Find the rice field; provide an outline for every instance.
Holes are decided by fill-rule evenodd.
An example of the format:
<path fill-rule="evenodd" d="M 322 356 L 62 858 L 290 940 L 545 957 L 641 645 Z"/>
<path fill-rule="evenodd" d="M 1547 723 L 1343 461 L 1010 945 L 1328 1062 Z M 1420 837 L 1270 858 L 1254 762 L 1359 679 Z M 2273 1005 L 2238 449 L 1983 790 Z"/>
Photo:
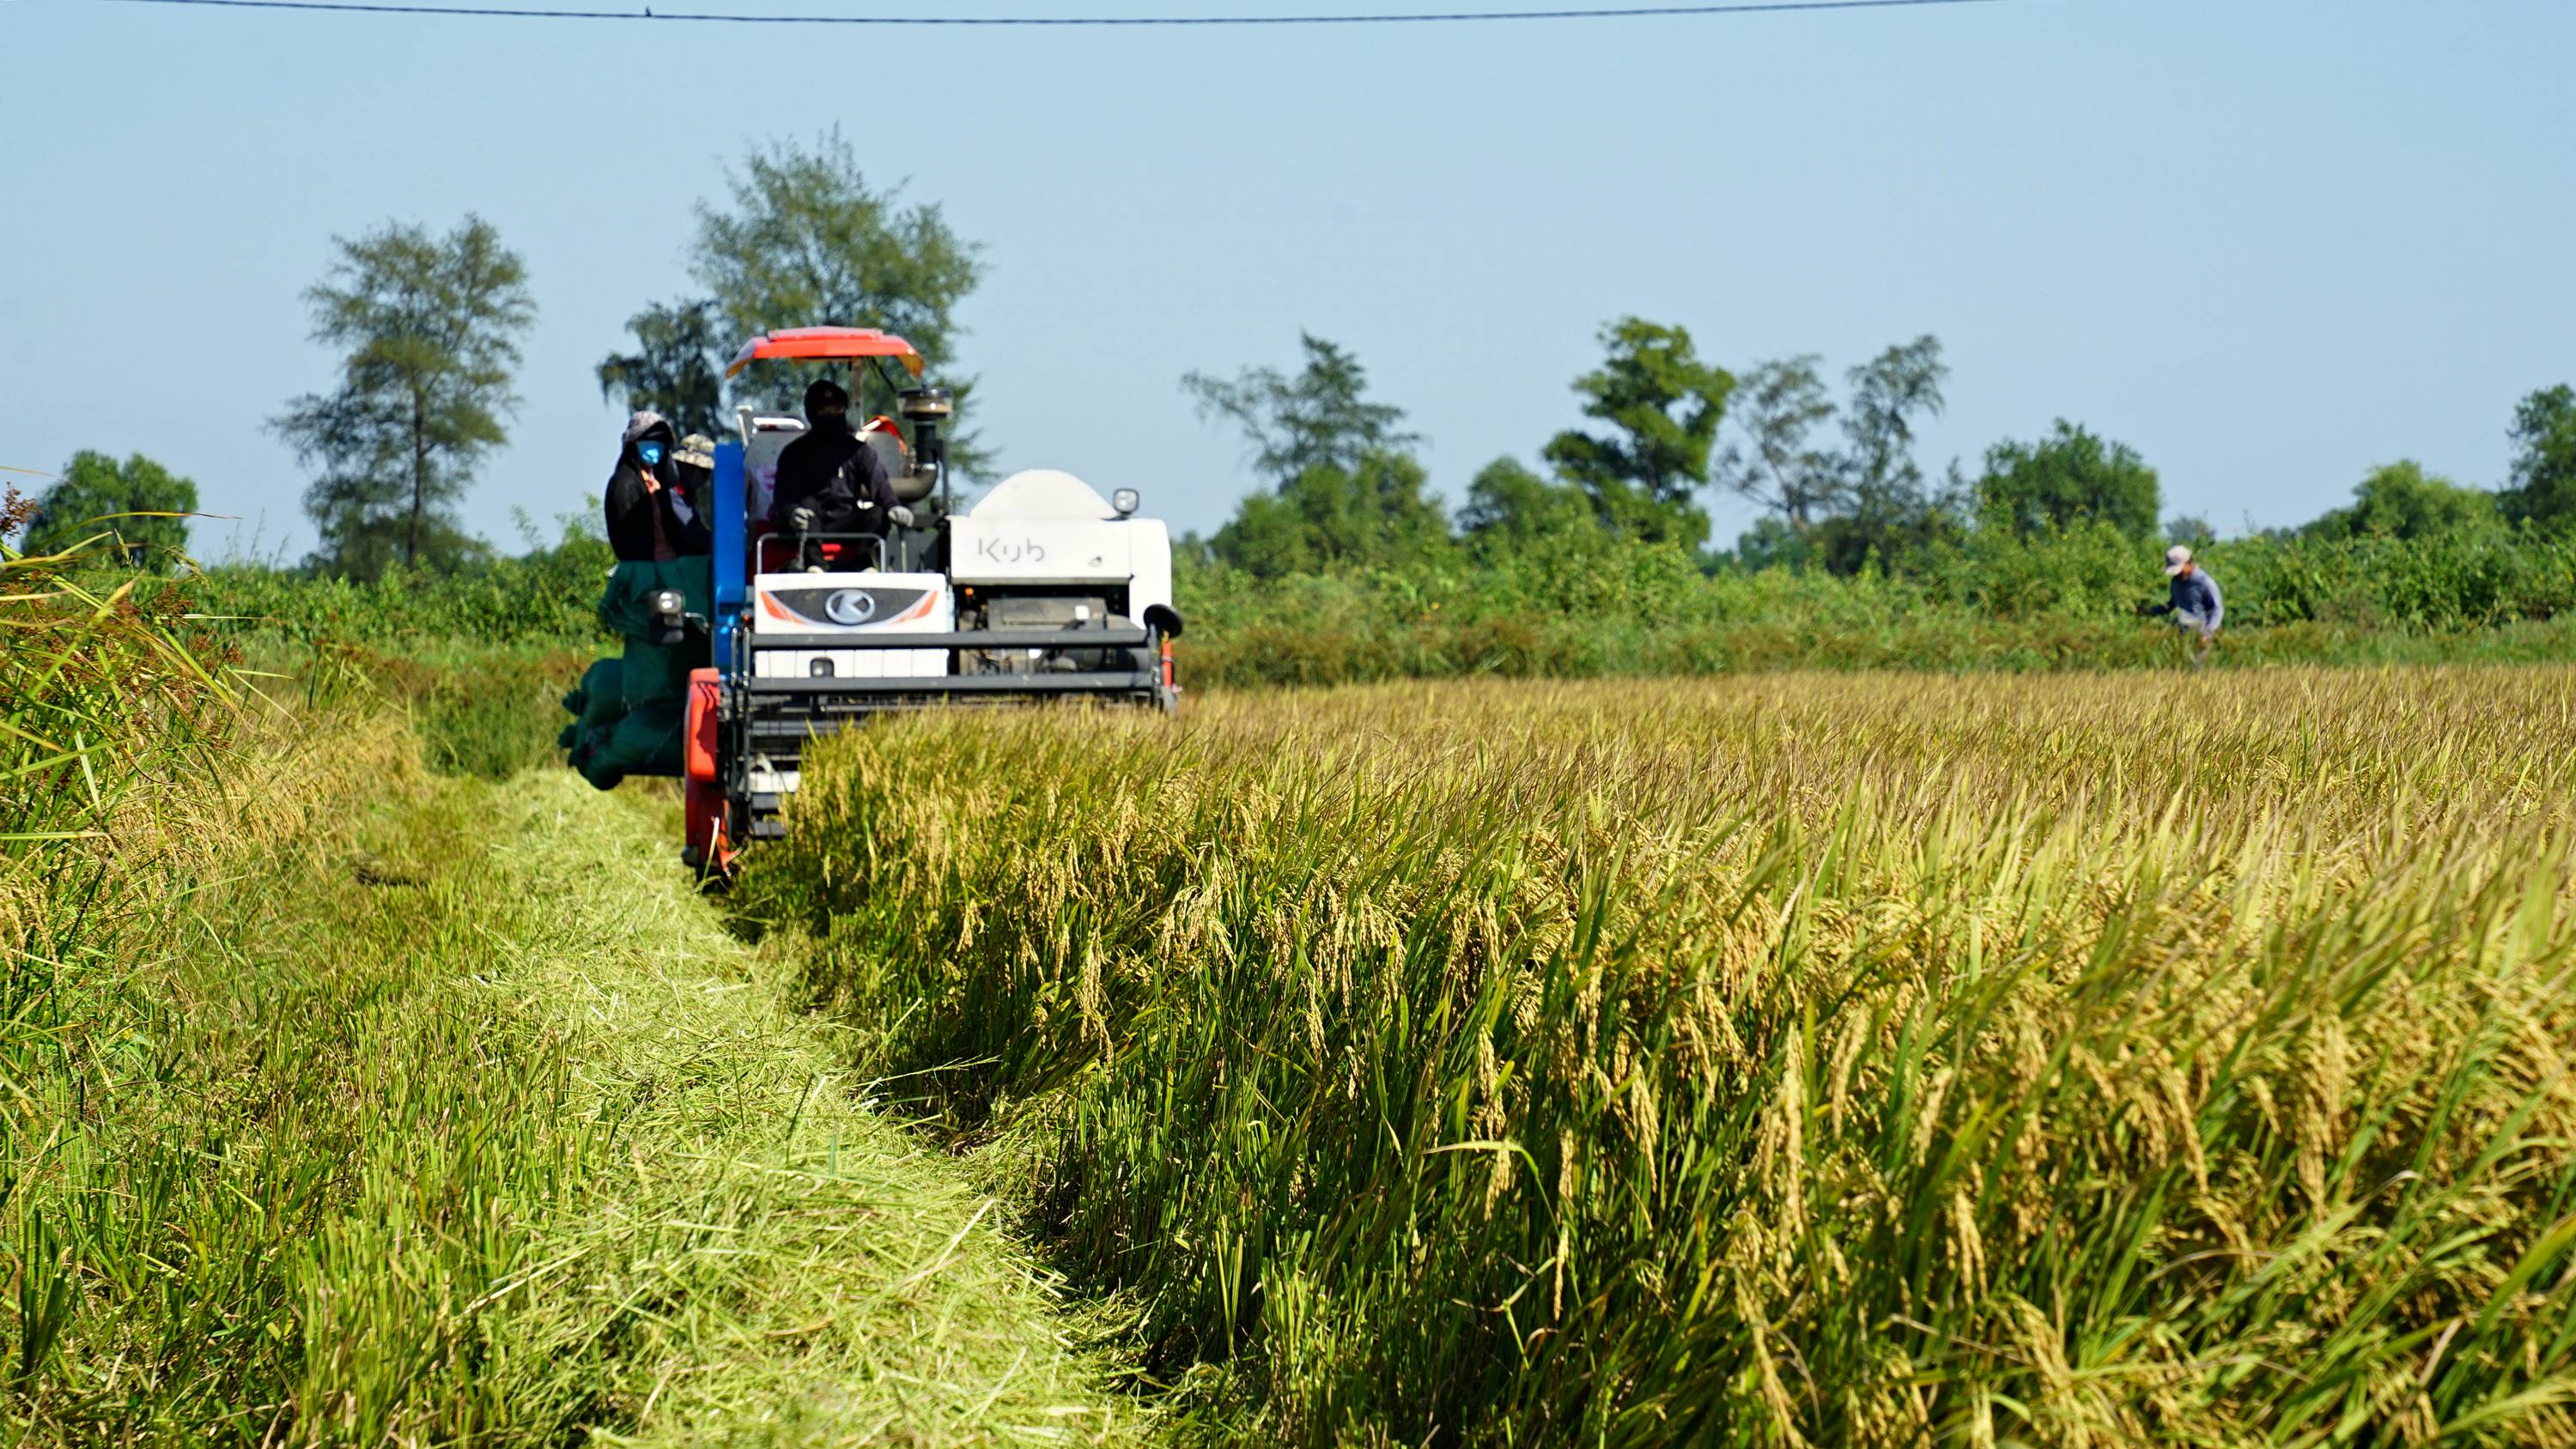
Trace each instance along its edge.
<path fill-rule="evenodd" d="M 1287 1443 L 2236 1444 L 2576 1443 L 2575 932 L 2576 670 L 2546 667 L 2018 677 L 1776 675 L 1698 681 L 1403 685 L 1201 698 L 1177 721 L 1097 714 L 918 719 L 816 753 L 783 842 L 756 855 L 736 909 L 807 934 L 808 987 L 862 1042 L 863 1068 L 1005 1173 L 1023 1221 L 1085 1290 L 1125 1305 L 1180 1432 Z"/>
<path fill-rule="evenodd" d="M 553 661 L 512 655 L 475 674 L 326 650 L 283 678 L 248 671 L 143 589 L 85 588 L 8 559 L 0 654 L 0 1087 L 0 1422 L 11 1442 L 1227 1442 L 1333 1444 L 2576 1444 L 2575 978 L 2576 668 L 2525 667 L 2037 675 L 1781 674 L 1695 680 L 1406 684 L 1196 698 L 1178 720 L 1083 712 L 907 720 L 818 750 L 789 821 L 719 912 L 668 862 L 668 798 L 594 795 L 546 767 Z"/>

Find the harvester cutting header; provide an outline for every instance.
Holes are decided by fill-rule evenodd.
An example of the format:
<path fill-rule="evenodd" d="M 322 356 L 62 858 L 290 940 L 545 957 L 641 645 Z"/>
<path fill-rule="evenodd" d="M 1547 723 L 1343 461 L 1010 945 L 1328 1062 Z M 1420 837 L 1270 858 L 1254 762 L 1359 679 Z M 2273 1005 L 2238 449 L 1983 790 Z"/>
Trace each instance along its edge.
<path fill-rule="evenodd" d="M 1108 500 L 1070 473 L 1036 469 L 1010 475 L 968 511 L 957 512 L 944 459 L 951 395 L 920 383 L 924 360 L 904 338 L 875 329 L 809 326 L 751 338 L 727 367 L 728 377 L 763 359 L 848 363 L 850 387 L 816 383 L 803 418 L 743 406 L 694 499 L 683 483 L 662 506 L 655 537 L 703 523 L 709 556 L 622 560 L 601 605 L 602 619 L 628 638 L 625 661 L 597 664 L 567 703 L 582 719 L 565 735 L 576 765 L 604 789 L 625 773 L 684 775 L 687 803 L 684 857 L 704 870 L 724 870 L 744 842 L 778 833 L 781 803 L 796 789 L 805 742 L 891 711 L 1085 697 L 1171 709 L 1178 698 L 1169 649 L 1183 622 L 1172 604 L 1169 534 L 1162 521 L 1137 516 L 1137 493 L 1121 487 Z M 894 415 L 867 413 L 871 399 L 891 405 Z M 626 466 L 637 461 L 631 425 Z"/>

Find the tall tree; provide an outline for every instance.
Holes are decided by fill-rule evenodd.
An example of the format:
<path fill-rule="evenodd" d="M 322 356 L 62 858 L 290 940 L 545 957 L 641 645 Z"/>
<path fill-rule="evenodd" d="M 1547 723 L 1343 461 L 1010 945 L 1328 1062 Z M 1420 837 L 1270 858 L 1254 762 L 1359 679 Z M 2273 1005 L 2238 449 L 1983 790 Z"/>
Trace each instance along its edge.
<path fill-rule="evenodd" d="M 1861 511 L 1922 500 L 1926 481 L 1913 453 L 1918 419 L 1939 414 L 1945 405 L 1942 387 L 1949 373 L 1937 337 L 1927 334 L 1909 343 L 1893 345 L 1869 362 L 1849 372 L 1851 399 L 1842 421 L 1849 446 L 1849 484 L 1855 504 Z"/>
<path fill-rule="evenodd" d="M 2047 437 L 2027 443 L 2007 439 L 1990 448 L 1976 490 L 1981 524 L 2025 534 L 2060 530 L 2093 520 L 2108 523 L 2123 532 L 2143 538 L 2156 532 L 2160 492 L 2157 475 L 2130 446 L 2102 438 L 2061 418 Z"/>
<path fill-rule="evenodd" d="M 656 303 L 630 318 L 627 325 L 637 344 L 635 352 L 605 357 L 596 368 L 603 399 L 632 410 L 651 410 L 671 419 L 680 434 L 701 433 L 713 436 L 721 430 L 722 382 L 717 354 L 724 344 L 711 300 L 666 304 Z"/>
<path fill-rule="evenodd" d="M 2495 528 L 2502 517 L 2496 496 L 2429 473 L 2411 459 L 2375 468 L 2354 489 L 2354 504 L 2327 512 L 2301 530 L 2313 536 L 2333 538 L 2372 536 L 2412 539 Z"/>
<path fill-rule="evenodd" d="M 24 551 L 32 556 L 61 552 L 101 534 L 109 535 L 128 567 L 160 569 L 181 556 L 187 543 L 186 523 L 179 515 L 195 512 L 199 502 L 196 485 L 138 452 L 121 463 L 104 453 L 83 449 L 66 464 L 60 479 L 43 493 L 29 522 Z"/>
<path fill-rule="evenodd" d="M 2576 523 L 2576 390 L 2562 384 L 2528 394 L 2518 406 L 2511 435 L 2516 447 L 2507 502 L 2514 516 L 2545 524 Z"/>
<path fill-rule="evenodd" d="M 1348 470 L 1334 462 L 1318 462 L 1277 488 L 1248 495 L 1231 521 L 1210 540 L 1216 558 L 1263 578 L 1352 567 L 1394 567 L 1435 556 L 1454 548 L 1440 503 L 1426 493 L 1427 476 L 1417 459 L 1402 453 L 1382 451 L 1365 454 Z"/>
<path fill-rule="evenodd" d="M 2217 542 L 2217 528 L 2203 515 L 2185 514 L 2166 519 L 2164 526 L 2164 538 L 2171 543 L 2179 543 L 2198 550 Z"/>
<path fill-rule="evenodd" d="M 1756 520 L 1751 528 L 1740 534 L 1732 551 L 1734 565 L 1742 571 L 1757 571 L 1770 568 L 1804 569 L 1816 556 L 1818 542 L 1829 541 L 1829 533 L 1815 531 L 1801 535 L 1779 516 L 1766 516 Z"/>
<path fill-rule="evenodd" d="M 1813 553 L 1830 571 L 1847 574 L 1859 571 L 1873 556 L 1888 565 L 1957 529 L 1956 509 L 1950 497 L 1932 492 L 1914 453 L 1919 419 L 1938 414 L 1944 406 L 1942 386 L 1948 374 L 1937 337 L 1927 334 L 1907 343 L 1893 345 L 1847 374 L 1851 397 L 1841 417 L 1846 446 L 1839 465 L 1837 511 L 1819 531 Z"/>
<path fill-rule="evenodd" d="M 829 325 L 879 327 L 906 337 L 935 369 L 950 365 L 961 329 L 953 311 L 981 279 L 980 247 L 953 233 L 937 204 L 904 205 L 901 186 L 872 187 L 850 143 L 836 129 L 819 136 L 811 147 L 781 141 L 753 151 L 730 177 L 730 208 L 699 205 L 690 266 L 731 336 L 742 337 L 781 327 Z M 842 365 L 761 362 L 746 370 L 734 386 L 737 399 L 793 405 L 812 377 L 847 373 Z M 979 474 L 991 463 L 969 434 L 956 433 L 948 443 L 949 462 L 959 473 Z M 958 420 L 966 418 L 970 379 L 943 376 L 941 382 L 956 395 Z"/>
<path fill-rule="evenodd" d="M 1472 479 L 1460 520 L 1468 545 L 1481 552 L 1524 551 L 1536 548 L 1590 548 L 1608 540 L 1586 493 L 1572 484 L 1550 480 L 1507 455 L 1490 463 Z"/>
<path fill-rule="evenodd" d="M 1795 538 L 1804 539 L 1819 518 L 1838 503 L 1847 490 L 1848 471 L 1841 455 L 1813 441 L 1815 432 L 1836 414 L 1813 354 L 1758 364 L 1743 375 L 1731 397 L 1726 415 L 1736 434 L 1713 461 L 1714 480 L 1777 516 Z"/>
<path fill-rule="evenodd" d="M 1294 377 L 1269 367 L 1246 368 L 1230 381 L 1194 371 L 1183 376 L 1182 389 L 1195 397 L 1201 417 L 1232 420 L 1245 434 L 1251 466 L 1274 486 L 1283 486 L 1320 466 L 1355 474 L 1370 455 L 1403 453 L 1420 439 L 1399 427 L 1405 415 L 1400 407 L 1367 399 L 1366 370 L 1349 351 L 1323 338 L 1300 332 L 1304 363 Z"/>
<path fill-rule="evenodd" d="M 1713 439 L 1736 381 L 1727 371 L 1699 360 L 1687 330 L 1628 316 L 1603 328 L 1599 340 L 1608 353 L 1603 366 L 1576 379 L 1585 415 L 1613 425 L 1608 436 L 1567 429 L 1548 442 L 1542 456 L 1589 495 L 1602 522 L 1620 535 L 1697 547 L 1708 537 L 1708 518 L 1692 497 L 1708 480 Z"/>
<path fill-rule="evenodd" d="M 371 578 L 396 560 L 409 566 L 454 564 L 480 550 L 451 515 L 485 453 L 507 440 L 503 420 L 518 404 L 510 386 L 522 336 L 536 315 L 523 264 L 487 222 L 471 215 L 441 238 L 412 223 L 391 223 L 358 239 L 336 239 L 340 255 L 328 278 L 305 293 L 314 317 L 313 340 L 346 350 L 337 389 L 296 399 L 271 424 L 305 462 L 323 470 L 305 497 L 324 542 L 314 562 L 332 572 Z"/>

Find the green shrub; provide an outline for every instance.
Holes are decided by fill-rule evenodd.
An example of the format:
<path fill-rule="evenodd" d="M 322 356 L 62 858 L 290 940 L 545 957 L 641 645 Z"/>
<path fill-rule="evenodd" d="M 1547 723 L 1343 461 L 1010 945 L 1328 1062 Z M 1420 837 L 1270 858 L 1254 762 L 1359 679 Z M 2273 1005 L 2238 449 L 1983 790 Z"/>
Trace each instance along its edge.
<path fill-rule="evenodd" d="M 439 647 L 455 642 L 477 647 L 526 644 L 583 647 L 610 642 L 594 611 L 614 559 L 605 541 L 576 534 L 549 548 L 449 572 L 393 568 L 371 583 L 318 576 L 299 570 L 232 564 L 208 570 L 192 585 L 206 614 L 220 618 L 237 634 L 374 646 Z"/>
<path fill-rule="evenodd" d="M 2170 631 L 2135 618 L 2134 607 L 2165 592 L 2157 551 L 2097 522 L 2049 535 L 1987 530 L 1925 548 L 1898 567 L 1838 575 L 1815 569 L 1713 567 L 1682 547 L 1585 538 L 1429 554 L 1411 566 L 1258 577 L 1182 550 L 1175 559 L 1185 683 L 1315 685 L 1412 677 L 1694 674 L 1779 667 L 1993 669 L 2120 667 L 2173 661 Z M 2576 610 L 2576 537 L 2499 526 L 2422 536 L 2260 537 L 2209 546 L 2202 555 L 2228 602 L 2222 661 L 2356 662 L 2395 657 L 2529 657 L 2555 630 L 2526 627 L 2510 646 L 2488 636 L 2500 626 L 2542 626 Z M 612 558 L 598 540 L 572 536 L 551 548 L 446 575 L 396 570 L 369 584 L 252 567 L 218 567 L 187 586 L 238 638 L 337 643 L 414 656 L 507 648 L 578 651 L 610 645 L 593 612 Z"/>
<path fill-rule="evenodd" d="M 1704 569 L 1685 551 L 1665 545 L 1535 547 L 1401 570 L 1361 570 L 1269 580 L 1185 559 L 1176 582 L 1192 630 L 1183 643 L 1183 678 L 1195 684 L 1323 684 L 1412 677 L 1662 675 L 1783 667 L 1993 669 L 2120 667 L 2173 662 L 2171 631 L 2134 614 L 2166 589 L 2157 553 L 2105 523 L 2034 536 L 1992 529 L 1928 547 L 1897 571 L 1868 568 L 1848 576 L 1785 567 Z M 2576 609 L 2576 538 L 2495 528 L 2418 537 L 2256 538 L 2210 546 L 2202 558 L 2226 594 L 2228 632 L 2219 657 L 2229 662 L 2358 662 L 2401 658 L 2568 657 L 2551 622 Z"/>

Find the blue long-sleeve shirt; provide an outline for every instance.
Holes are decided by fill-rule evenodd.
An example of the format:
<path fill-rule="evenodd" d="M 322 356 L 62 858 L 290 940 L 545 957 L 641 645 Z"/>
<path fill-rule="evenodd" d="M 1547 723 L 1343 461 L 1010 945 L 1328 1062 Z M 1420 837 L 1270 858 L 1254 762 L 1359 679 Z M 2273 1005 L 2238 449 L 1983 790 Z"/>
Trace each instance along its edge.
<path fill-rule="evenodd" d="M 2169 614 L 2188 614 L 2199 620 L 2203 628 L 2213 631 L 2220 627 L 2223 616 L 2223 603 L 2219 587 L 2205 569 L 2195 567 L 2191 571 L 2171 577 L 2168 603 L 2157 612 Z"/>

